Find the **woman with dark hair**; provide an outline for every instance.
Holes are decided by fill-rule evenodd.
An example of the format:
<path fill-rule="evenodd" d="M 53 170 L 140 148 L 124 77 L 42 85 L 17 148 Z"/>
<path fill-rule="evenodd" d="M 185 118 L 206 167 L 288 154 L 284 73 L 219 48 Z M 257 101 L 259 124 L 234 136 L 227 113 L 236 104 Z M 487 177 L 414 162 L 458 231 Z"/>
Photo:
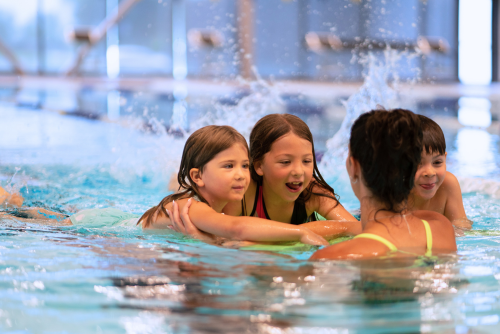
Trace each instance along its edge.
<path fill-rule="evenodd" d="M 453 226 L 447 218 L 438 213 L 424 210 L 408 212 L 407 201 L 414 184 L 415 174 L 420 163 L 423 144 L 423 137 L 419 117 L 410 111 L 402 109 L 396 109 L 391 111 L 374 110 L 360 116 L 352 126 L 349 147 L 349 155 L 346 161 L 346 166 L 350 179 L 352 188 L 361 205 L 361 215 L 362 233 L 351 240 L 339 243 L 320 250 L 314 253 L 311 259 L 351 259 L 377 257 L 390 254 L 399 255 L 428 255 L 453 252 L 457 250 Z"/>

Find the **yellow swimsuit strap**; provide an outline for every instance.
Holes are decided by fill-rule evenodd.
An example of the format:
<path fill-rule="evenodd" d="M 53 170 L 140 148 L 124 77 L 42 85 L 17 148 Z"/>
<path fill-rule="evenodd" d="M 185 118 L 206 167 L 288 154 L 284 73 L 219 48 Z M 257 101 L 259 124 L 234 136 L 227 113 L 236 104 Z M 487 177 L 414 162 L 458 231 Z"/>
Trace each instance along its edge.
<path fill-rule="evenodd" d="M 427 249 L 425 256 L 432 256 L 432 251 L 433 241 L 431 229 L 428 222 L 426 220 L 422 220 L 423 223 L 425 228 L 426 233 Z"/>
<path fill-rule="evenodd" d="M 360 238 L 365 238 L 375 240 L 380 242 L 387 246 L 391 251 L 397 251 L 397 247 L 392 243 L 384 238 L 378 235 L 370 233 L 363 233 L 354 237 L 353 239 Z M 432 245 L 433 241 L 432 234 L 429 224 L 426 220 L 422 220 L 426 233 L 427 250 L 426 251 L 425 256 L 432 256 Z"/>
<path fill-rule="evenodd" d="M 382 237 L 375 234 L 369 233 L 363 233 L 354 237 L 353 239 L 360 238 L 365 238 L 375 240 L 380 242 L 387 246 L 391 251 L 397 251 L 397 247 L 389 241 Z"/>

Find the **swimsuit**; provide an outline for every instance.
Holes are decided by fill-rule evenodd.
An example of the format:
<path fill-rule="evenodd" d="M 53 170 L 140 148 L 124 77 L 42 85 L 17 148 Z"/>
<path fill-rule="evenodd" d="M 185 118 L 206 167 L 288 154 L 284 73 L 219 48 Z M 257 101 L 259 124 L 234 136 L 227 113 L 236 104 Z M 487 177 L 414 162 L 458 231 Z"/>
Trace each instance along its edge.
<path fill-rule="evenodd" d="M 312 221 L 321 220 L 325 220 L 316 216 L 316 212 L 308 217 L 304 201 L 296 200 L 294 204 L 294 207 L 291 219 L 291 225 L 300 225 Z M 254 206 L 250 215 L 261 218 L 271 220 L 268 215 L 263 197 L 263 189 L 262 185 L 258 185 L 254 202 Z"/>
<path fill-rule="evenodd" d="M 370 233 L 361 233 L 353 238 L 353 239 L 360 238 L 365 238 L 375 240 L 380 242 L 387 246 L 391 252 L 395 252 L 398 251 L 397 247 L 392 243 L 386 239 L 378 235 Z M 427 247 L 426 251 L 425 256 L 429 257 L 432 256 L 432 242 L 433 244 L 432 233 L 429 224 L 426 220 L 422 220 L 425 229 L 426 235 Z M 407 252 L 399 251 L 405 253 Z"/>

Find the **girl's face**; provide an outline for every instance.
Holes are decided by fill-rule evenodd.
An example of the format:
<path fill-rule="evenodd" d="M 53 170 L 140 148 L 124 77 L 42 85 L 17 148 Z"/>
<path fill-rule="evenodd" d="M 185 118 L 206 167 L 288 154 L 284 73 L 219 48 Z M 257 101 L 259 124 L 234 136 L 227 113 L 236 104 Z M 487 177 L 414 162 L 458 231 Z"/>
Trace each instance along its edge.
<path fill-rule="evenodd" d="M 241 201 L 248 187 L 250 178 L 248 151 L 242 144 L 237 143 L 229 148 L 219 153 L 211 160 L 206 164 L 202 171 L 200 176 L 201 182 L 198 186 L 200 190 L 204 192 L 204 196 L 210 197 L 212 200 L 221 201 Z"/>
<path fill-rule="evenodd" d="M 281 200 L 290 201 L 295 201 L 303 190 L 307 187 L 312 179 L 314 164 L 312 149 L 312 143 L 290 132 L 277 140 L 273 143 L 269 152 L 264 155 L 262 161 L 256 162 L 254 166 L 258 175 L 263 176 L 263 183 L 266 193 L 271 193 Z"/>
<path fill-rule="evenodd" d="M 443 182 L 446 174 L 446 158 L 447 154 L 441 155 L 438 153 L 433 153 L 429 154 L 424 150 L 422 154 L 421 162 L 416 173 L 415 178 L 414 193 L 418 196 L 427 200 L 431 199 L 436 193 Z"/>

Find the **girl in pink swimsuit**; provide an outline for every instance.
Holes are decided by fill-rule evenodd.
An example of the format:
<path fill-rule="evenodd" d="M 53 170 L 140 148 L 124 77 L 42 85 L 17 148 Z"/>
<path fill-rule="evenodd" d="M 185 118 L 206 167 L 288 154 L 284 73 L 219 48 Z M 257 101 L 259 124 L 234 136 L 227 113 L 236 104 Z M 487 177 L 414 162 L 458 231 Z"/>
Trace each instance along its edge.
<path fill-rule="evenodd" d="M 229 203 L 223 210 L 224 214 L 254 216 L 295 225 L 301 225 L 310 229 L 326 238 L 357 234 L 361 228 L 359 222 L 340 204 L 332 187 L 326 183 L 317 167 L 312 134 L 306 123 L 299 118 L 289 114 L 271 114 L 264 117 L 257 122 L 252 130 L 250 137 L 250 165 L 251 181 L 242 203 Z M 316 212 L 327 220 L 325 221 L 316 221 Z"/>

